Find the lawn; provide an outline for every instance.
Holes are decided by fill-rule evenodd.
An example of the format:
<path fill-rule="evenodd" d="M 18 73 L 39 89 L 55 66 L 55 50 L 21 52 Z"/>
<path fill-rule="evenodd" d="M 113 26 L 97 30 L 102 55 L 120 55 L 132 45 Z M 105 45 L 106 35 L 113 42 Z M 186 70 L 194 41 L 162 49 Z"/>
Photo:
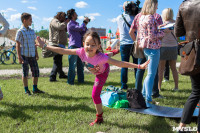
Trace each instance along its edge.
<path fill-rule="evenodd" d="M 91 74 L 85 74 L 85 84 L 79 84 L 76 82 L 74 86 L 68 85 L 64 79 L 54 83 L 49 82 L 46 74 L 39 78 L 39 89 L 44 90 L 47 94 L 29 96 L 25 95 L 20 75 L 14 78 L 0 77 L 0 85 L 4 94 L 4 99 L 0 103 L 0 132 L 5 133 L 43 133 L 91 133 L 95 133 L 99 131 L 109 133 L 171 133 L 173 126 L 177 126 L 181 119 L 173 119 L 158 117 L 136 113 L 131 112 L 121 109 L 111 109 L 103 106 L 104 114 L 104 118 L 105 122 L 101 125 L 96 125 L 91 128 L 88 124 L 95 119 L 95 110 L 91 96 L 93 83 L 95 76 Z M 179 81 L 180 92 L 173 92 L 174 85 L 171 78 L 170 82 L 163 83 L 161 94 L 167 98 L 165 99 L 155 99 L 160 102 L 160 105 L 172 107 L 180 107 L 182 109 L 191 91 L 191 86 L 189 77 L 184 76 L 180 76 Z M 111 72 L 105 85 L 104 86 L 112 85 L 120 87 L 120 72 Z M 133 70 L 129 74 L 129 81 L 128 83 L 129 87 L 134 87 L 134 83 Z M 195 118 L 190 126 L 192 127 L 196 127 Z M 29 88 L 32 89 L 31 79 L 29 79 Z"/>

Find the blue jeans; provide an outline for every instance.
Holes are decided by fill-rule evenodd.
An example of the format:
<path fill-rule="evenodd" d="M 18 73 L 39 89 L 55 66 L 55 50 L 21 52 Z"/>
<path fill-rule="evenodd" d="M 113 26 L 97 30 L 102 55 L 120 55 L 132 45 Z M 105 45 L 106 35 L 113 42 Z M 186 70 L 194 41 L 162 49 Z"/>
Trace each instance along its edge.
<path fill-rule="evenodd" d="M 138 69 L 136 75 L 135 84 L 135 88 L 141 92 L 142 90 L 142 83 L 145 70 L 146 69 Z M 153 88 L 153 91 L 152 94 L 153 92 L 152 96 L 157 97 L 161 94 L 159 94 L 158 83 L 158 69 L 157 72 L 155 76 Z M 138 64 L 144 64 L 142 63 L 146 62 L 146 58 L 138 58 Z"/>
<path fill-rule="evenodd" d="M 130 52 L 132 45 L 130 44 L 126 45 L 122 45 L 120 46 L 121 60 L 124 61 L 129 62 L 130 56 Z M 127 84 L 128 80 L 128 68 L 121 68 L 121 88 L 126 89 L 128 88 Z M 133 56 L 133 63 L 137 64 L 137 58 L 134 58 Z M 135 70 L 135 77 L 136 75 L 137 70 L 135 67 L 134 72 Z"/>
<path fill-rule="evenodd" d="M 143 84 L 143 88 L 142 93 L 144 97 L 145 97 L 147 102 L 151 102 L 152 101 L 151 94 L 152 96 L 152 91 L 154 83 L 154 81 L 157 71 L 160 58 L 160 49 L 149 49 L 145 48 L 144 51 L 144 55 L 145 53 L 146 58 L 150 59 L 150 63 L 148 65 L 148 72 Z"/>
<path fill-rule="evenodd" d="M 68 78 L 68 79 L 67 83 L 72 85 L 74 84 L 75 76 L 75 67 L 77 67 L 78 82 L 82 83 L 83 81 L 84 83 L 84 71 L 83 73 L 84 69 L 84 66 L 80 58 L 76 55 L 69 55 L 68 57 L 69 63 Z M 74 49 L 79 47 L 74 46 L 70 46 L 69 49 Z"/>

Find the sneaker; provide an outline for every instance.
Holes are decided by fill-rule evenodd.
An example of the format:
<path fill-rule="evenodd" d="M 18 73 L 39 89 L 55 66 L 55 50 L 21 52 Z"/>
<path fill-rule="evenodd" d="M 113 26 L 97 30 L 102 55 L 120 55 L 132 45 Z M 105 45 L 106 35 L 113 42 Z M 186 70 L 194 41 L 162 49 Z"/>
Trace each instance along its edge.
<path fill-rule="evenodd" d="M 167 79 L 165 79 L 161 82 L 168 82 L 170 80 Z"/>
<path fill-rule="evenodd" d="M 25 94 L 30 96 L 31 94 L 32 93 L 28 90 L 24 92 L 26 93 Z"/>
<path fill-rule="evenodd" d="M 164 99 L 165 97 L 161 95 L 157 95 L 159 96 L 151 96 L 154 98 Z"/>
<path fill-rule="evenodd" d="M 33 94 L 45 93 L 46 92 L 39 90 L 37 87 L 37 90 L 33 91 Z"/>
<path fill-rule="evenodd" d="M 69 77 L 66 75 L 62 75 L 58 77 L 61 79 L 67 79 Z"/>
<path fill-rule="evenodd" d="M 55 79 L 50 78 L 49 81 L 52 82 L 57 82 L 57 80 Z"/>

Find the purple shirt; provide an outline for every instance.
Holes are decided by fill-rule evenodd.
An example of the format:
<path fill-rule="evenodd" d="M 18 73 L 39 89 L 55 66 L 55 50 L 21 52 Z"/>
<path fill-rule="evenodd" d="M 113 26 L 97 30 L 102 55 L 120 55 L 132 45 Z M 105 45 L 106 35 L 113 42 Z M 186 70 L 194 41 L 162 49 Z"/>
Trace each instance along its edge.
<path fill-rule="evenodd" d="M 87 29 L 85 24 L 84 23 L 80 26 L 79 27 L 79 23 L 75 21 L 72 20 L 68 23 L 67 28 L 69 36 L 69 46 L 67 47 L 74 46 L 75 46 L 79 48 L 82 46 L 82 38 L 85 33 Z"/>

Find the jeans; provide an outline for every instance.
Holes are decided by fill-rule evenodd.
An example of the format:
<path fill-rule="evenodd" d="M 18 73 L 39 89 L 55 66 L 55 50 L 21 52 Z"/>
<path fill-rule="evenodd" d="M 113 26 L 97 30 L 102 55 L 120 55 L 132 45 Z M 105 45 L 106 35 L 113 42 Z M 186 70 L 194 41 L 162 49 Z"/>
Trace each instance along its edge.
<path fill-rule="evenodd" d="M 143 84 L 143 88 L 142 93 L 144 97 L 145 97 L 147 102 L 151 102 L 152 101 L 151 94 L 152 96 L 152 92 L 154 81 L 157 71 L 160 58 L 160 49 L 149 49 L 145 48 L 144 51 L 144 55 L 145 53 L 146 58 L 150 59 L 150 63 L 148 65 L 148 72 Z"/>
<path fill-rule="evenodd" d="M 53 67 L 50 75 L 50 79 L 54 79 L 55 81 L 57 73 L 59 73 L 60 77 L 61 76 L 65 75 L 62 68 L 62 59 L 63 55 L 58 54 L 54 56 L 53 59 L 54 60 L 53 64 L 54 62 Z"/>
<path fill-rule="evenodd" d="M 68 82 L 68 84 L 72 84 L 72 85 L 74 84 L 75 76 L 75 67 L 77 67 L 78 82 L 82 83 L 83 81 L 84 83 L 84 71 L 83 73 L 84 69 L 84 66 L 80 58 L 76 55 L 69 55 L 68 57 L 69 63 L 68 78 L 67 84 Z M 74 49 L 79 47 L 74 46 L 70 46 L 69 49 Z"/>
<path fill-rule="evenodd" d="M 121 60 L 124 61 L 129 62 L 130 56 L 130 52 L 132 45 L 130 44 L 126 45 L 122 45 L 120 46 Z M 121 68 L 121 88 L 126 89 L 128 88 L 127 84 L 128 80 L 128 68 Z M 133 56 L 133 63 L 137 64 L 137 58 L 134 58 Z M 135 73 L 135 78 L 136 76 L 137 68 L 134 69 Z"/>
<path fill-rule="evenodd" d="M 142 82 L 145 70 L 146 69 L 138 69 L 136 75 L 135 84 L 135 88 L 141 92 L 142 90 Z M 153 88 L 152 96 L 157 97 L 161 94 L 159 94 L 158 83 L 158 70 L 157 68 L 157 72 L 155 76 Z M 146 58 L 138 58 L 138 64 L 144 64 L 142 63 L 146 62 Z"/>
<path fill-rule="evenodd" d="M 191 122 L 192 116 L 198 102 L 199 102 L 200 98 L 200 74 L 198 74 L 196 75 L 190 76 L 192 85 L 192 91 L 188 99 L 187 98 L 187 102 L 185 104 L 182 115 L 181 120 L 182 123 L 186 124 L 190 124 Z M 200 122 L 198 119 L 198 128 L 200 124 L 199 122 Z"/>

